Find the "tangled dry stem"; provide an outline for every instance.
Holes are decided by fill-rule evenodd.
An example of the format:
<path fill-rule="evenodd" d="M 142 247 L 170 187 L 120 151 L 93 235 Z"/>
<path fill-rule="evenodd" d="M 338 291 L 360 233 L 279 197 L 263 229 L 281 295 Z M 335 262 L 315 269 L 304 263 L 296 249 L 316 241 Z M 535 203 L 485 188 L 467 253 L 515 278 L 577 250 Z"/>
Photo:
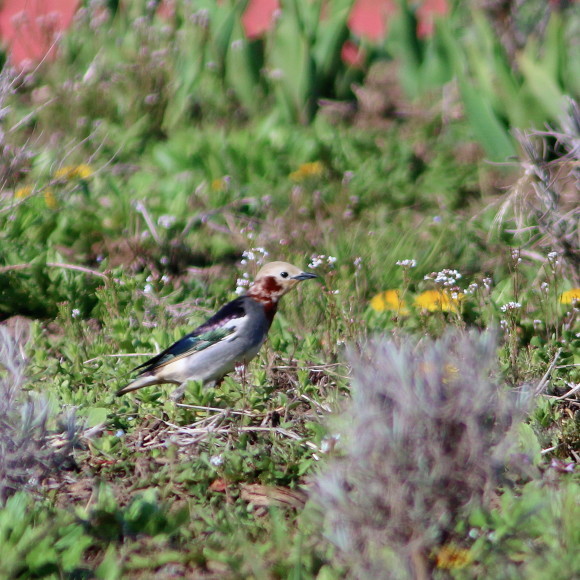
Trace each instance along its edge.
<path fill-rule="evenodd" d="M 522 148 L 521 164 L 523 172 L 521 177 L 512 188 L 497 217 L 498 221 L 503 220 L 508 210 L 512 210 L 519 228 L 523 230 L 525 225 L 533 221 L 538 232 L 535 240 L 554 251 L 557 251 L 568 266 L 570 276 L 576 283 L 580 282 L 580 208 L 578 204 L 580 177 L 580 107 L 578 103 L 570 99 L 568 103 L 568 109 L 561 119 L 561 130 L 536 131 L 526 132 L 517 130 L 515 134 Z"/>

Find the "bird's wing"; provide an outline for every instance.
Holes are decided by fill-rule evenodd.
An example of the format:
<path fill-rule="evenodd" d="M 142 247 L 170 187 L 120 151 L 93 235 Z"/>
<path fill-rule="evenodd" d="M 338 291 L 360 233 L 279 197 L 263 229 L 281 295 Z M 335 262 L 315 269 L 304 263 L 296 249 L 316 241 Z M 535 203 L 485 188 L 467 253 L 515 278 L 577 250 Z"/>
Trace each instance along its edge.
<path fill-rule="evenodd" d="M 155 370 L 173 361 L 192 355 L 226 339 L 235 339 L 232 335 L 236 332 L 247 316 L 244 299 L 240 297 L 225 305 L 213 316 L 203 324 L 159 354 L 134 369 L 140 370 L 139 375 Z"/>

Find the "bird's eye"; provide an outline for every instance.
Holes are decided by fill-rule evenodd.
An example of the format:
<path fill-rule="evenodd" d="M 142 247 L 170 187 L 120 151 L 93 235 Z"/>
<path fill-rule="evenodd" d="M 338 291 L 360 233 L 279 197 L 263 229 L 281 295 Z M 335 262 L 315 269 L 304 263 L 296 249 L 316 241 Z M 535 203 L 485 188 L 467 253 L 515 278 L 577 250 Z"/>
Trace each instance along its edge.
<path fill-rule="evenodd" d="M 280 276 L 283 278 L 287 278 L 289 276 L 288 272 L 284 271 L 285 272 L 281 272 Z"/>

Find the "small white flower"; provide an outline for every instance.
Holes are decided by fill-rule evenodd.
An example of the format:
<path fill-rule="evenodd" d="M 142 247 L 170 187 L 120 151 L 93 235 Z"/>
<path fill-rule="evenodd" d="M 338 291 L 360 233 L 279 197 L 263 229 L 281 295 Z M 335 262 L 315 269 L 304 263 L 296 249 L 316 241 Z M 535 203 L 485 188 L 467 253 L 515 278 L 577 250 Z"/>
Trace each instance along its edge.
<path fill-rule="evenodd" d="M 80 310 L 78 308 L 74 308 L 71 313 L 72 317 L 75 318 L 79 317 L 80 315 Z"/>
<path fill-rule="evenodd" d="M 513 302 L 513 301 L 505 304 L 501 306 L 501 311 L 505 313 L 506 312 L 520 309 L 522 305 L 518 302 Z"/>
<path fill-rule="evenodd" d="M 307 267 L 311 269 L 315 269 L 322 265 L 326 262 L 328 266 L 333 267 L 337 260 L 337 258 L 333 256 L 328 256 L 322 254 L 318 255 L 311 255 L 311 261 Z"/>
<path fill-rule="evenodd" d="M 148 294 L 153 292 L 153 288 L 152 284 L 148 284 L 150 283 L 146 284 L 143 291 L 144 291 L 144 293 Z"/>
<path fill-rule="evenodd" d="M 242 278 L 238 278 L 236 281 L 236 288 L 235 292 L 237 295 L 241 295 L 245 293 L 246 289 L 250 286 L 249 274 L 245 272 L 242 276 Z"/>
<path fill-rule="evenodd" d="M 169 283 L 170 279 L 168 275 L 164 274 L 165 275 L 162 275 L 161 279 L 160 279 L 163 284 L 165 284 Z"/>
<path fill-rule="evenodd" d="M 406 259 L 404 260 L 400 260 L 396 262 L 396 265 L 403 267 L 412 268 L 416 267 L 417 263 L 415 259 Z"/>
<path fill-rule="evenodd" d="M 553 262 L 557 259 L 558 255 L 558 253 L 554 251 L 549 253 L 548 253 L 547 257 L 549 261 Z"/>
<path fill-rule="evenodd" d="M 311 258 L 311 262 L 308 264 L 308 268 L 313 269 L 315 269 L 319 267 L 323 262 L 324 256 L 320 255 L 316 256 L 317 255 L 313 255 Z"/>
<path fill-rule="evenodd" d="M 451 269 L 445 269 L 439 272 L 433 272 L 429 274 L 424 277 L 425 280 L 432 280 L 437 284 L 441 286 L 445 286 L 449 287 L 455 285 L 458 279 L 462 278 L 462 276 L 457 270 Z"/>
<path fill-rule="evenodd" d="M 212 466 L 217 467 L 221 466 L 223 464 L 224 460 L 222 455 L 216 455 L 211 457 L 209 461 Z"/>
<path fill-rule="evenodd" d="M 244 265 L 249 262 L 253 262 L 257 265 L 262 265 L 265 261 L 265 259 L 269 256 L 269 252 L 265 248 L 261 247 L 257 247 L 255 248 L 251 248 L 247 250 L 242 253 L 242 258 L 241 264 Z"/>

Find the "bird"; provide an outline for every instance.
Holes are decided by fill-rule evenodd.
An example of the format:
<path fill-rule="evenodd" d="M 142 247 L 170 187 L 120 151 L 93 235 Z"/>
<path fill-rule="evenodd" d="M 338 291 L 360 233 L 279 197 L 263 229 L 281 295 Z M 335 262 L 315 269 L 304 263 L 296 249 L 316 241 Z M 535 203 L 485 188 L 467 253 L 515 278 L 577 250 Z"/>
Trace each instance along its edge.
<path fill-rule="evenodd" d="M 317 278 L 315 274 L 303 271 L 294 265 L 279 261 L 266 263 L 258 272 L 254 281 L 245 294 L 226 304 L 204 323 L 157 355 L 132 370 L 139 371 L 137 377 L 116 393 L 122 395 L 149 386 L 167 383 L 181 385 L 172 393 L 171 398 L 176 401 L 182 398 L 188 381 L 200 381 L 206 386 L 215 386 L 239 364 L 247 364 L 256 356 L 266 339 L 281 297 L 302 281 Z"/>

